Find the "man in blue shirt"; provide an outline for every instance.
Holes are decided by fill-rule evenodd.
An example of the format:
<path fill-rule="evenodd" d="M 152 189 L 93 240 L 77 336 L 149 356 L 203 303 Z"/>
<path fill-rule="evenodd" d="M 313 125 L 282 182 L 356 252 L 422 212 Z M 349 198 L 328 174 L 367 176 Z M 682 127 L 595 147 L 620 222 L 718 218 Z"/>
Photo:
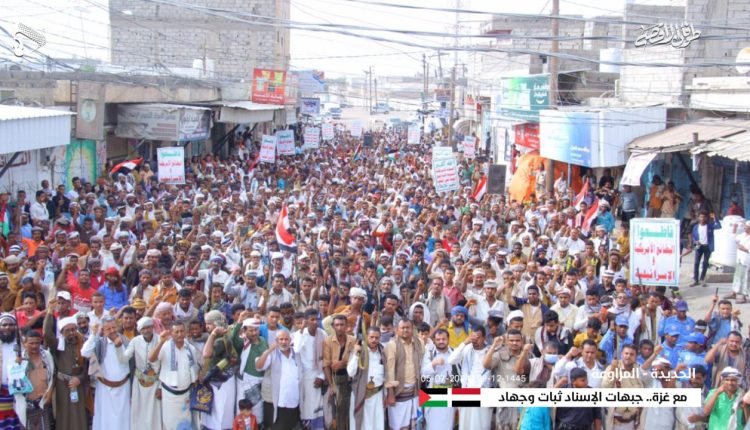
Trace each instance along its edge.
<path fill-rule="evenodd" d="M 664 341 L 661 345 L 662 349 L 658 357 L 663 357 L 669 361 L 673 369 L 676 368 L 679 360 L 679 354 L 682 349 L 677 343 L 680 336 L 680 331 L 678 326 L 674 325 L 667 326 L 665 334 Z"/>
<path fill-rule="evenodd" d="M 708 346 L 711 347 L 720 339 L 727 337 L 732 330 L 740 331 L 741 327 L 741 323 L 733 314 L 733 309 L 731 301 L 724 299 L 720 301 L 717 294 L 713 299 L 712 304 L 703 320 L 708 321 L 709 334 L 708 336 L 709 342 Z M 718 312 L 714 311 L 718 302 Z"/>
<path fill-rule="evenodd" d="M 633 344 L 633 338 L 628 335 L 628 317 L 624 315 L 618 315 L 615 321 L 611 324 L 609 329 L 600 342 L 599 347 L 606 355 L 608 363 L 611 363 L 613 359 L 620 356 L 623 345 Z"/>
<path fill-rule="evenodd" d="M 689 369 L 696 365 L 706 366 L 705 359 L 706 353 L 703 347 L 706 340 L 704 335 L 696 332 L 693 332 L 684 337 L 685 347 L 679 354 L 678 377 L 678 381 L 688 381 L 690 378 L 689 372 L 681 369 L 683 367 Z"/>
<path fill-rule="evenodd" d="M 695 320 L 687 315 L 688 305 L 684 300 L 680 300 L 675 303 L 676 314 L 662 320 L 658 332 L 659 336 L 665 336 L 666 327 L 677 326 L 680 333 L 677 345 L 683 348 L 687 341 L 686 336 L 694 332 Z"/>

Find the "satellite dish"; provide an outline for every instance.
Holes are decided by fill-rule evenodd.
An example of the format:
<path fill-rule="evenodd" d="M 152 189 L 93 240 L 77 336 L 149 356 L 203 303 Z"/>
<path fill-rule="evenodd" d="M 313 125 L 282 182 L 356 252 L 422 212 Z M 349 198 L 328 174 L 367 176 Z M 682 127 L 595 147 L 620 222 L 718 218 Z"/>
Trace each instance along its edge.
<path fill-rule="evenodd" d="M 746 47 L 741 50 L 738 54 L 736 58 L 736 63 L 750 63 L 750 47 Z M 750 70 L 750 66 L 744 65 L 739 65 L 739 64 L 735 66 L 738 73 L 743 74 L 747 74 Z"/>

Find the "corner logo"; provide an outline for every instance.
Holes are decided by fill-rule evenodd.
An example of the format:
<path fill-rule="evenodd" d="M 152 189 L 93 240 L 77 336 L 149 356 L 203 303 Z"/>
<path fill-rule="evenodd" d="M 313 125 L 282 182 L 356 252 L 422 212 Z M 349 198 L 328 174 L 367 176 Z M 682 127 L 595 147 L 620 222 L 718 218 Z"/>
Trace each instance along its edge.
<path fill-rule="evenodd" d="M 14 55 L 18 57 L 23 57 L 26 53 L 26 47 L 32 47 L 32 49 L 29 53 L 33 53 L 37 51 L 46 44 L 46 39 L 44 35 L 33 29 L 21 23 L 18 23 L 17 30 L 14 35 L 14 40 L 15 44 L 13 48 Z"/>
<path fill-rule="evenodd" d="M 675 48 L 679 49 L 688 47 L 690 43 L 700 37 L 701 32 L 694 29 L 693 25 L 684 23 L 679 27 L 669 24 L 660 23 L 649 27 L 641 26 L 641 35 L 636 39 L 634 43 L 636 47 L 643 47 L 647 45 L 661 45 L 670 44 Z"/>

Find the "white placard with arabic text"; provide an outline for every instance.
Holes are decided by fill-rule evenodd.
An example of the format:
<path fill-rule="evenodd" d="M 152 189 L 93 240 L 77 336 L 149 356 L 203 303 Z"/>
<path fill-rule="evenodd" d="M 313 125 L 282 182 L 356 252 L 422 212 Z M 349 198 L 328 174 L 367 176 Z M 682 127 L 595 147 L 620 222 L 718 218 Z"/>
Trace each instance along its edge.
<path fill-rule="evenodd" d="M 276 134 L 278 155 L 282 156 L 285 155 L 295 155 L 295 149 L 294 132 L 291 130 L 280 130 L 276 132 Z"/>
<path fill-rule="evenodd" d="M 362 137 L 363 127 L 363 122 L 360 120 L 354 120 L 356 121 L 352 121 L 351 128 L 351 133 L 352 137 L 357 138 L 358 138 Z"/>
<path fill-rule="evenodd" d="M 635 218 L 630 221 L 630 283 L 635 284 L 676 287 L 678 286 L 680 277 L 680 221 L 673 219 L 647 218 Z"/>
<path fill-rule="evenodd" d="M 275 136 L 269 135 L 263 135 L 262 138 L 259 159 L 260 162 L 275 163 L 276 147 L 277 140 Z"/>
<path fill-rule="evenodd" d="M 465 136 L 463 143 L 463 153 L 465 158 L 471 159 L 475 158 L 475 154 L 476 144 L 475 138 L 472 136 Z"/>
<path fill-rule="evenodd" d="M 433 160 L 433 167 L 434 183 L 436 192 L 448 192 L 457 190 L 460 186 L 458 174 L 457 162 L 454 156 L 450 158 L 441 158 Z"/>
<path fill-rule="evenodd" d="M 326 141 L 330 141 L 334 139 L 334 129 L 333 124 L 329 123 L 325 123 L 321 125 L 322 135 L 322 139 Z"/>
<path fill-rule="evenodd" d="M 158 175 L 159 182 L 169 184 L 185 184 L 185 156 L 183 147 L 164 147 L 157 149 Z"/>
<path fill-rule="evenodd" d="M 320 144 L 320 129 L 316 127 L 306 127 L 303 137 L 304 143 L 304 149 L 315 149 L 319 148 Z"/>
<path fill-rule="evenodd" d="M 421 135 L 421 131 L 419 125 L 412 125 L 408 127 L 407 136 L 407 143 L 411 145 L 416 145 L 420 143 Z"/>

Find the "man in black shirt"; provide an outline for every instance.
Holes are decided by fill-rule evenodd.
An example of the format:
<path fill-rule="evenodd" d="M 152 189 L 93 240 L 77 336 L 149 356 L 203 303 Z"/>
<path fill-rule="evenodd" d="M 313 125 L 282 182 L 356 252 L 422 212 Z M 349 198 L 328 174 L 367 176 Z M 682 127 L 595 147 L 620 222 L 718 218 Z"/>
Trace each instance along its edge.
<path fill-rule="evenodd" d="M 601 430 L 602 426 L 602 410 L 598 407 L 578 407 L 572 408 L 558 407 L 555 417 L 555 424 L 554 428 L 558 430 L 588 430 L 592 428 L 595 430 Z M 571 370 L 568 380 L 569 382 L 564 388 L 582 389 L 589 388 L 587 378 L 587 374 L 585 370 L 581 368 L 575 368 Z"/>

